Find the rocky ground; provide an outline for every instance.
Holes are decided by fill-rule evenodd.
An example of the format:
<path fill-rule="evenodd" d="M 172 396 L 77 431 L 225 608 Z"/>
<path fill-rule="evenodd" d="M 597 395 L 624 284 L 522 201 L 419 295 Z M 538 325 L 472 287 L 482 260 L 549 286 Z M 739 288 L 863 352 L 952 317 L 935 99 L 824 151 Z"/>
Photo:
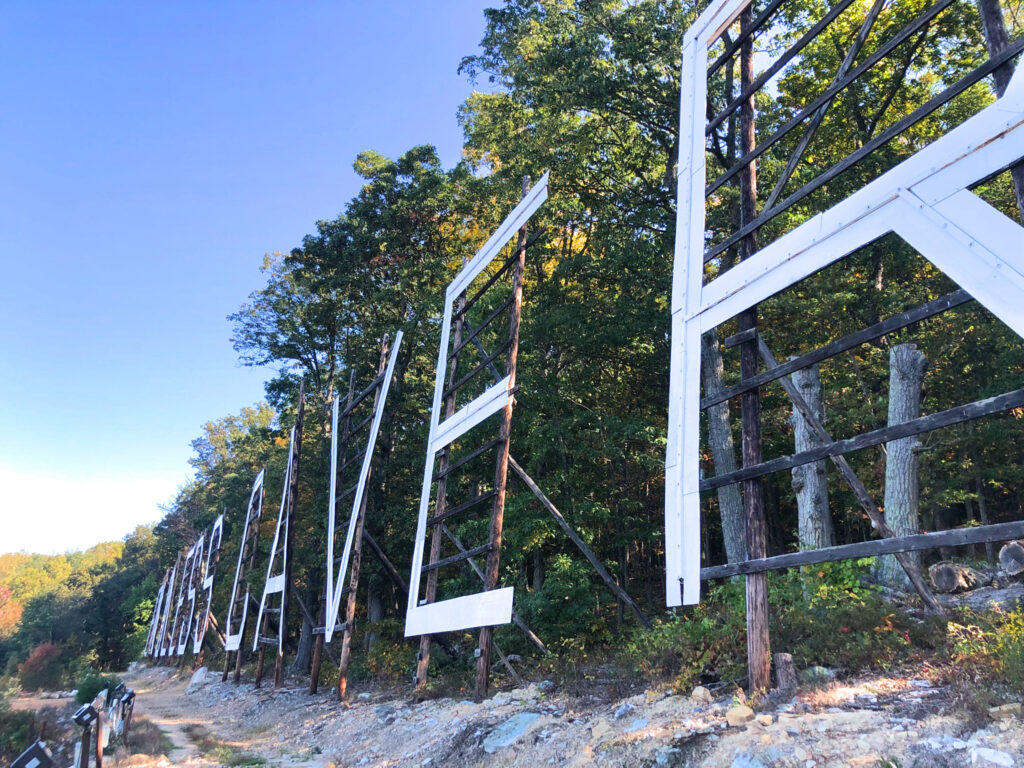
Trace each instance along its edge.
<path fill-rule="evenodd" d="M 654 765 L 726 768 L 823 768 L 835 766 L 878 766 L 882 768 L 941 768 L 945 766 L 1024 767 L 1024 724 L 1019 703 L 971 715 L 950 689 L 913 676 L 873 677 L 846 683 L 822 683 L 753 713 L 724 692 L 648 692 L 613 702 L 568 696 L 547 682 L 497 694 L 481 703 L 448 699 L 417 702 L 388 693 L 359 693 L 347 707 L 332 701 L 326 693 L 310 697 L 304 687 L 254 690 L 250 684 L 220 683 L 220 674 L 199 674 L 194 681 L 166 667 L 130 672 L 129 683 L 138 693 L 136 712 L 147 716 L 166 731 L 177 748 L 151 765 L 172 766 L 200 765 L 349 766 L 643 766 Z M 136 757 L 121 762 L 139 766 L 145 763 Z"/>

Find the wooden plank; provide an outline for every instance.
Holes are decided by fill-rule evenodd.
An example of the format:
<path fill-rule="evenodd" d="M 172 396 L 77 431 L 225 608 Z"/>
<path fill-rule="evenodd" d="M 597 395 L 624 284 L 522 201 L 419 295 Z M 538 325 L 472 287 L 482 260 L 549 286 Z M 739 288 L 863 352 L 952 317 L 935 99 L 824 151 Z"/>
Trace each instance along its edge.
<path fill-rule="evenodd" d="M 449 557 L 443 558 L 427 564 L 422 567 L 422 571 L 426 573 L 435 570 L 490 552 L 493 547 L 488 543 Z"/>
<path fill-rule="evenodd" d="M 738 385 L 724 389 L 715 395 L 702 399 L 700 405 L 701 411 L 738 395 L 752 388 L 758 387 L 873 340 L 971 301 L 972 295 L 961 289 L 914 308 L 895 315 L 786 362 L 777 365 Z"/>
<path fill-rule="evenodd" d="M 816 564 L 937 548 L 1005 541 L 1024 537 L 1024 521 L 1013 522 L 880 539 L 780 555 L 737 563 L 701 568 L 701 580 L 732 577 L 738 575 L 771 571 Z"/>
<path fill-rule="evenodd" d="M 701 491 L 708 491 L 728 484 L 746 480 L 868 447 L 994 414 L 1003 411 L 1024 406 L 1024 389 L 1018 389 L 1007 393 L 956 407 L 896 425 L 879 429 L 802 452 L 791 456 L 778 458 L 716 477 L 702 480 L 700 484 Z"/>

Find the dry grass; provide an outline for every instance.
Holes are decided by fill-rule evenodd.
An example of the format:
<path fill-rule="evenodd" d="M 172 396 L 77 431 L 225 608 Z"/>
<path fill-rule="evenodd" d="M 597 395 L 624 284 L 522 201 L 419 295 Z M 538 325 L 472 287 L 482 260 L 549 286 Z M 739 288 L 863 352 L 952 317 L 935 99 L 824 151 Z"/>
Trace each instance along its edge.
<path fill-rule="evenodd" d="M 259 766 L 265 763 L 264 758 L 243 751 L 235 745 L 222 741 L 214 737 L 210 730 L 200 724 L 190 724 L 183 729 L 202 755 L 215 759 L 220 765 L 229 766 Z"/>

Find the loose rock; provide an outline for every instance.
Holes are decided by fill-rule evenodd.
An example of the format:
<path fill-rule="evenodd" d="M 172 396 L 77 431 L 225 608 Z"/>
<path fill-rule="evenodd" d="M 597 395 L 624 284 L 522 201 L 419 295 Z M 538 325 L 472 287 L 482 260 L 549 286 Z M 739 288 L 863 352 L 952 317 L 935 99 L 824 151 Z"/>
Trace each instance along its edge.
<path fill-rule="evenodd" d="M 726 713 L 726 721 L 730 727 L 738 727 L 754 719 L 755 715 L 752 709 L 745 705 L 739 705 L 729 709 Z"/>

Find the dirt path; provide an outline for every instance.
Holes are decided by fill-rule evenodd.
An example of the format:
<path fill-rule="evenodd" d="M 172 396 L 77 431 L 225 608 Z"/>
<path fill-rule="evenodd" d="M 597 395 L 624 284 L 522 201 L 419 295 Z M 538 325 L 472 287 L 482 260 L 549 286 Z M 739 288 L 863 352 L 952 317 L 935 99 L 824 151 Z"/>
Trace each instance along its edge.
<path fill-rule="evenodd" d="M 191 740 L 186 732 L 186 727 L 195 724 L 202 724 L 202 719 L 193 718 L 184 700 L 187 681 L 170 678 L 149 676 L 131 676 L 127 682 L 136 690 L 134 716 L 143 716 L 147 718 L 163 731 L 175 748 L 167 756 L 173 766 L 195 763 L 200 754 L 196 744 Z"/>
<path fill-rule="evenodd" d="M 565 696 L 548 683 L 502 692 L 480 703 L 444 698 L 417 703 L 393 691 L 360 692 L 344 707 L 323 694 L 310 696 L 304 686 L 254 690 L 251 683 L 222 683 L 216 673 L 186 692 L 187 680 L 166 667 L 132 672 L 128 682 L 138 691 L 137 707 L 167 731 L 181 748 L 169 756 L 174 765 L 262 765 L 290 768 L 364 767 L 473 768 L 573 766 L 686 766 L 690 768 L 871 768 L 887 764 L 911 768 L 961 768 L 966 765 L 1024 767 L 1024 710 L 1018 708 L 979 722 L 956 708 L 952 690 L 911 674 L 869 677 L 808 690 L 736 721 L 729 691 L 689 696 L 667 691 L 649 691 L 617 701 Z M 198 751 L 183 729 L 192 723 L 203 727 Z"/>

